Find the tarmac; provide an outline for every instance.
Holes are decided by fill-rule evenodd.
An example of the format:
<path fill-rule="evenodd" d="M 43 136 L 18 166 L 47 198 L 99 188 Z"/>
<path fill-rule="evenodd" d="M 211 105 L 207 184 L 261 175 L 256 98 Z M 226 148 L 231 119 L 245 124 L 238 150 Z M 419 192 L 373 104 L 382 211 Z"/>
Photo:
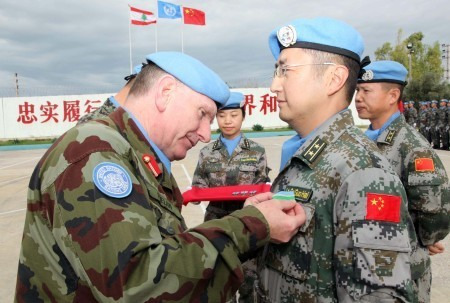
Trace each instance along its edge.
<path fill-rule="evenodd" d="M 0 268 L 3 268 L 0 277 L 0 302 L 13 302 L 16 280 L 18 261 L 26 207 L 27 188 L 30 177 L 35 166 L 44 153 L 46 149 L 32 149 L 29 150 L 0 151 L 0 189 L 1 193 L 0 200 L 0 230 L 2 235 L 0 239 Z M 431 295 L 432 303 L 450 302 L 450 236 L 443 240 L 446 249 L 444 253 L 432 257 L 433 282 Z M 172 171 L 180 187 L 183 191 L 191 184 L 192 178 L 197 162 L 199 151 L 206 144 L 199 144 L 190 151 L 185 159 L 172 163 Z M 257 138 L 251 139 L 265 146 L 269 165 L 272 169 L 270 176 L 272 180 L 276 177 L 279 167 L 282 143 L 289 137 L 281 136 L 275 137 Z M 202 202 L 200 205 L 189 205 L 183 208 L 182 213 L 189 227 L 195 226 L 203 222 L 203 214 L 207 204 Z M 438 151 L 437 152 L 445 166 L 448 175 L 450 171 L 450 151 Z"/>

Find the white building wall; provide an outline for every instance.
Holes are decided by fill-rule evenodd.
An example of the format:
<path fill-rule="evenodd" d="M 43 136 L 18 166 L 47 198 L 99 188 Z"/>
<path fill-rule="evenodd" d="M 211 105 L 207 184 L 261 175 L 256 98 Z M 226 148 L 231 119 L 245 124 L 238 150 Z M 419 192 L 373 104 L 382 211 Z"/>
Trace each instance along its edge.
<path fill-rule="evenodd" d="M 56 96 L 34 97 L 0 98 L 0 116 L 2 120 L 0 124 L 0 139 L 51 138 L 56 138 L 75 125 L 79 117 L 94 110 L 102 104 L 111 94 L 94 94 L 92 95 L 78 95 Z M 279 119 L 275 95 L 270 92 L 269 88 L 243 88 L 231 90 L 242 92 L 246 97 L 246 118 L 243 124 L 243 129 L 251 129 L 253 125 L 259 124 L 266 128 L 272 128 L 285 127 L 288 125 Z M 351 107 L 356 125 L 368 125 L 368 120 L 361 120 L 357 117 L 353 101 Z M 212 129 L 214 130 L 218 129 L 217 123 L 213 122 Z"/>

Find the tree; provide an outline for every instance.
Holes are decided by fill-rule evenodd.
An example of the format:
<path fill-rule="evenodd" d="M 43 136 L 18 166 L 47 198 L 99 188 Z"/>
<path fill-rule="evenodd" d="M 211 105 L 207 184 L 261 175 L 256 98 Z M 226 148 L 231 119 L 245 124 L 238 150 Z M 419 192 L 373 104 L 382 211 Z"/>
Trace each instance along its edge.
<path fill-rule="evenodd" d="M 392 46 L 390 42 L 386 42 L 375 51 L 376 60 L 392 60 L 403 64 L 410 73 L 409 56 L 411 56 L 411 66 L 412 72 L 411 77 L 412 79 L 405 89 L 405 97 L 409 99 L 422 100 L 426 100 L 444 98 L 448 93 L 448 85 L 445 85 L 442 81 L 444 70 L 441 65 L 441 56 L 440 45 L 437 41 L 432 45 L 423 44 L 424 33 L 418 32 L 412 34 L 403 41 L 402 36 L 403 32 L 401 28 L 397 34 L 397 41 L 395 46 Z M 408 43 L 412 45 L 411 51 L 407 47 Z"/>

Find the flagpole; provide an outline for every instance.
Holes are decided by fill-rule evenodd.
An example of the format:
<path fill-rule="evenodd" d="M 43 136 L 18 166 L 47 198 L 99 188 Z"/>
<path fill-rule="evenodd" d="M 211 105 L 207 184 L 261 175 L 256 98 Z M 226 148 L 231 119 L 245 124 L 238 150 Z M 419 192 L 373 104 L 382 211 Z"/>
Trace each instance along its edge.
<path fill-rule="evenodd" d="M 181 27 L 182 27 L 181 30 L 181 45 L 182 53 L 184 53 L 184 19 L 183 6 L 180 5 L 181 9 L 182 24 Z"/>
<path fill-rule="evenodd" d="M 130 73 L 131 75 L 133 71 L 132 66 L 132 54 L 131 37 L 131 8 L 129 11 L 129 22 L 128 20 L 129 26 L 129 45 L 130 61 Z"/>
<path fill-rule="evenodd" d="M 157 20 L 155 24 L 155 52 L 159 51 L 158 50 L 158 33 L 157 28 L 159 17 L 158 0 L 156 0 L 156 12 Z"/>

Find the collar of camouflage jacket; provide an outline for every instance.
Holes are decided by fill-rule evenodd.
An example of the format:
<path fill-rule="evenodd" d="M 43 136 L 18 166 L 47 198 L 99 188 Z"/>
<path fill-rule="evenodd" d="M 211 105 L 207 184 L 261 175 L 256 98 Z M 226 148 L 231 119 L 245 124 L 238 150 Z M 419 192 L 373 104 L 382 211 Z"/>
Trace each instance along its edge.
<path fill-rule="evenodd" d="M 170 191 L 174 191 L 174 186 L 177 187 L 173 176 L 168 171 L 149 142 L 136 123 L 124 109 L 123 107 L 120 107 L 109 116 L 115 124 L 117 129 L 120 133 L 130 144 L 133 150 L 141 161 L 145 154 L 154 157 L 162 173 L 160 176 L 155 177 L 159 184 Z"/>
<path fill-rule="evenodd" d="M 241 138 L 239 142 L 234 151 L 235 151 L 239 152 L 238 148 L 245 149 L 250 149 L 250 144 L 248 140 L 245 136 L 244 133 L 241 133 Z M 221 136 L 218 137 L 216 141 L 215 141 L 213 146 L 213 150 L 219 150 L 224 149 L 222 150 L 226 151 L 226 147 L 224 143 L 220 140 Z"/>
<path fill-rule="evenodd" d="M 290 159 L 284 168 L 288 167 L 293 158 L 296 158 L 303 162 L 312 169 L 315 165 L 316 161 L 323 152 L 333 143 L 350 127 L 354 126 L 352 114 L 350 109 L 346 109 L 331 117 L 318 127 L 316 129 L 313 133 L 308 135 L 308 139 L 294 154 L 291 160 Z"/>
<path fill-rule="evenodd" d="M 401 115 L 394 120 L 393 120 L 391 124 L 380 134 L 376 142 L 378 143 L 392 145 L 395 137 L 401 129 L 403 127 L 408 127 L 405 125 L 407 125 L 406 121 L 403 115 Z"/>

